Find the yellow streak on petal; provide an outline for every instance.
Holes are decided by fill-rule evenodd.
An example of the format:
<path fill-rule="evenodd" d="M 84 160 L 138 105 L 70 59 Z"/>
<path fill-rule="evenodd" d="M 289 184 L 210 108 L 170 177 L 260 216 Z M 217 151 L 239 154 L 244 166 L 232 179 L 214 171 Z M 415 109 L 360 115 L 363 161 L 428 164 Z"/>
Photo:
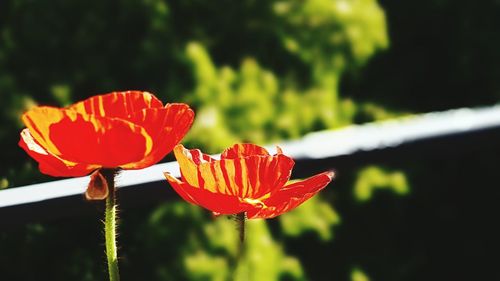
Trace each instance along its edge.
<path fill-rule="evenodd" d="M 237 157 L 240 157 L 244 152 L 244 146 L 242 144 L 238 144 L 237 147 Z"/>
<path fill-rule="evenodd" d="M 106 116 L 106 115 L 103 103 L 103 98 L 104 97 L 100 96 L 98 98 L 99 111 L 99 115 L 102 116 Z"/>
<path fill-rule="evenodd" d="M 149 108 L 151 107 L 152 99 L 152 94 L 148 92 L 143 92 L 143 95 L 142 95 Z"/>
<path fill-rule="evenodd" d="M 248 203 L 255 206 L 268 207 L 259 199 L 245 198 L 242 200 L 246 203 Z"/>
<path fill-rule="evenodd" d="M 221 162 L 219 161 L 213 163 L 214 167 L 216 181 L 217 187 L 216 187 L 219 191 L 220 193 L 225 194 L 229 194 L 232 192 L 228 189 L 230 189 L 230 187 L 228 187 L 224 178 L 224 177 L 221 166 Z"/>
<path fill-rule="evenodd" d="M 217 184 L 214 175 L 213 175 L 211 170 L 210 165 L 205 164 L 198 166 L 200 174 L 204 181 L 204 189 L 208 190 L 215 193 L 220 193 L 218 189 L 217 188 Z"/>
<path fill-rule="evenodd" d="M 131 130 L 135 132 L 136 128 L 140 128 L 140 132 L 139 133 L 144 137 L 145 141 L 145 146 L 144 157 L 148 156 L 151 152 L 153 147 L 153 142 L 152 138 L 149 134 L 144 128 L 137 125 L 135 125 L 132 123 L 127 122 L 127 123 Z"/>
<path fill-rule="evenodd" d="M 27 126 L 30 130 L 30 132 L 34 139 L 43 147 L 47 150 L 54 154 L 60 154 L 60 152 L 54 144 L 50 139 L 50 126 L 55 123 L 57 123 L 62 120 L 65 116 L 61 110 L 55 108 L 43 107 L 38 107 L 40 108 L 35 108 L 25 113 L 22 117 L 23 121 Z"/>
<path fill-rule="evenodd" d="M 262 168 L 260 167 L 261 163 L 261 161 L 258 161 L 257 164 L 257 170 L 254 174 L 255 180 L 252 187 L 252 191 L 251 194 L 256 194 L 259 189 L 260 189 L 262 185 L 260 177 L 261 175 L 260 171 Z"/>
<path fill-rule="evenodd" d="M 248 172 L 246 163 L 244 158 L 240 158 L 239 161 L 240 161 L 241 171 L 241 176 L 242 186 L 240 187 L 241 193 L 239 193 L 239 196 L 244 197 L 248 196 L 249 191 L 248 182 Z"/>
<path fill-rule="evenodd" d="M 182 174 L 184 178 L 188 184 L 194 187 L 199 187 L 198 176 L 198 171 L 197 166 L 187 154 L 189 153 L 183 146 L 179 144 L 174 149 L 174 154 L 179 164 Z"/>
<path fill-rule="evenodd" d="M 145 151 L 145 155 L 149 155 L 151 153 L 153 145 L 153 142 L 151 136 L 147 133 L 145 129 L 142 129 L 142 134 L 145 138 L 146 144 L 145 142 L 146 147 Z"/>
<path fill-rule="evenodd" d="M 236 176 L 235 170 L 235 166 L 234 161 L 227 161 L 226 159 L 225 163 L 225 167 L 227 176 L 229 182 L 228 191 L 229 194 L 234 195 L 238 194 L 238 188 L 235 183 L 235 174 Z"/>
<path fill-rule="evenodd" d="M 269 198 L 271 194 L 272 193 L 266 193 L 266 194 L 259 198 L 257 199 L 260 200 L 264 200 Z"/>
<path fill-rule="evenodd" d="M 72 109 L 78 112 L 86 114 L 86 110 L 83 102 L 80 102 L 72 106 Z"/>

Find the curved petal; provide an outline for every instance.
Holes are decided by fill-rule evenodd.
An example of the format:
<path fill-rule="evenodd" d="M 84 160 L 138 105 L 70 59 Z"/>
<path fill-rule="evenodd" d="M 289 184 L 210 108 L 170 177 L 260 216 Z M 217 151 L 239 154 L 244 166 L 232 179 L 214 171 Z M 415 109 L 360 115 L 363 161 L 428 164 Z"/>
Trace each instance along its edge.
<path fill-rule="evenodd" d="M 228 162 L 225 166 L 225 170 L 232 170 L 227 168 L 231 166 L 231 162 L 234 163 L 235 174 L 234 179 L 237 189 L 237 194 L 244 198 L 254 199 L 258 199 L 283 187 L 289 179 L 295 162 L 290 157 L 283 155 L 278 155 L 274 156 L 252 156 L 231 160 L 222 160 Z"/>
<path fill-rule="evenodd" d="M 181 141 L 191 126 L 194 119 L 194 113 L 188 105 L 180 103 L 167 104 L 164 108 L 149 108 L 136 113 L 131 117 L 130 121 L 143 127 L 152 139 L 153 146 L 151 152 L 141 161 L 121 167 L 127 169 L 141 169 L 154 164 L 158 162 L 173 149 L 175 145 Z"/>
<path fill-rule="evenodd" d="M 248 143 L 245 143 L 241 144 L 234 144 L 232 147 L 225 149 L 221 155 L 221 159 L 235 159 L 254 155 L 269 156 L 270 156 L 269 152 L 264 148 L 260 146 L 253 144 Z"/>
<path fill-rule="evenodd" d="M 295 208 L 313 196 L 330 183 L 334 176 L 333 171 L 327 171 L 309 178 L 302 181 L 295 182 L 286 186 L 277 192 L 273 194 L 267 199 L 263 201 L 266 206 L 259 210 L 252 210 L 247 213 L 248 218 L 272 218 L 289 211 Z"/>
<path fill-rule="evenodd" d="M 194 162 L 194 163 L 198 165 L 204 163 L 216 161 L 216 159 L 212 158 L 210 155 L 202 153 L 201 150 L 197 149 L 193 149 L 189 150 L 191 157 L 191 158 Z"/>
<path fill-rule="evenodd" d="M 151 151 L 152 145 L 151 139 L 144 128 L 120 119 L 108 118 L 91 115 L 83 115 L 71 110 L 48 107 L 37 107 L 25 113 L 22 118 L 34 139 L 47 151 L 63 159 L 76 163 L 96 165 L 111 168 L 115 168 L 125 164 L 141 161 Z"/>
<path fill-rule="evenodd" d="M 165 173 L 165 177 L 177 193 L 185 200 L 191 203 L 202 207 L 218 214 L 234 214 L 254 209 L 252 205 L 241 201 L 238 197 L 234 196 L 215 193 L 192 186 L 173 177 L 169 173 Z"/>
<path fill-rule="evenodd" d="M 42 173 L 52 176 L 59 177 L 77 177 L 86 175 L 95 169 L 100 167 L 98 166 L 75 163 L 64 160 L 46 150 L 37 143 L 33 138 L 28 128 L 26 128 L 21 133 L 21 137 L 18 145 L 25 150 L 29 155 L 39 163 L 39 168 Z"/>
<path fill-rule="evenodd" d="M 196 157 L 188 150 L 181 145 L 174 147 L 174 153 L 180 166 L 181 174 L 188 184 L 215 193 L 237 196 L 241 198 L 254 199 L 258 199 L 267 194 L 279 189 L 284 186 L 289 179 L 294 162 L 291 158 L 283 155 L 271 156 L 264 156 L 256 155 L 243 158 L 233 159 L 223 159 L 219 161 L 214 161 L 201 163 L 195 161 Z"/>
<path fill-rule="evenodd" d="M 177 178 L 173 177 L 170 173 L 166 172 L 165 171 L 164 175 L 167 180 L 173 188 L 179 195 L 184 200 L 188 202 L 193 204 L 198 205 L 197 201 L 189 194 L 184 190 L 184 188 L 187 184 L 178 180 Z"/>
<path fill-rule="evenodd" d="M 124 91 L 122 92 L 115 92 L 94 96 L 83 101 L 71 105 L 68 109 L 74 110 L 84 115 L 92 115 L 104 117 L 118 118 L 128 120 L 132 113 L 149 108 L 162 108 L 163 106 L 162 102 L 149 92 L 135 91 Z"/>
<path fill-rule="evenodd" d="M 184 180 L 190 185 L 195 187 L 199 187 L 198 170 L 198 166 L 196 162 L 194 162 L 193 158 L 197 158 L 192 156 L 191 151 L 185 148 L 182 144 L 176 145 L 173 151 L 180 168 L 180 171 Z M 191 150 L 196 151 L 198 150 Z"/>

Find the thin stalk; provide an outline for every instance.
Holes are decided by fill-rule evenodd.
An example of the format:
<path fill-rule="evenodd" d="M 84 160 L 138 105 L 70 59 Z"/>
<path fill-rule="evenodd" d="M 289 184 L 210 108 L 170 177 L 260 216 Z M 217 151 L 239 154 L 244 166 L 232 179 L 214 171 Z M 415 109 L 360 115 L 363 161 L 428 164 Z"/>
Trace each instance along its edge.
<path fill-rule="evenodd" d="M 105 221 L 105 243 L 109 277 L 110 281 L 120 281 L 117 255 L 116 236 L 117 223 L 116 222 L 116 214 L 117 210 L 115 188 L 115 183 L 114 179 L 117 171 L 111 170 L 103 170 L 102 173 L 106 180 L 108 185 L 109 193 L 108 197 L 106 198 Z"/>
<path fill-rule="evenodd" d="M 246 249 L 245 244 L 245 231 L 246 213 L 242 212 L 235 215 L 235 219 L 237 224 L 238 234 L 239 234 L 238 238 L 238 246 L 235 260 L 234 261 L 233 280 L 242 280 L 247 280 L 247 278 L 243 278 L 246 274 L 246 270 L 241 267 L 245 254 Z"/>
<path fill-rule="evenodd" d="M 239 261 L 242 257 L 244 255 L 245 249 L 245 242 L 244 244 L 245 236 L 245 230 L 246 214 L 247 213 L 244 212 L 236 214 L 236 218 L 237 226 L 239 234 L 239 240 L 237 256 L 237 260 L 239 263 Z"/>

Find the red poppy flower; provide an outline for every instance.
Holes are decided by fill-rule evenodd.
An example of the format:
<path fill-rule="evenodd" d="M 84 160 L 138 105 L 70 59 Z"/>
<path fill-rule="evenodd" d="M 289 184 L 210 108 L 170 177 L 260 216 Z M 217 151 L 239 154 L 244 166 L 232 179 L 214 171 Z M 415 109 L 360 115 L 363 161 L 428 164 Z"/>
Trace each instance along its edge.
<path fill-rule="evenodd" d="M 319 174 L 304 180 L 287 184 L 294 164 L 292 159 L 284 155 L 279 147 L 277 155 L 271 156 L 265 148 L 251 144 L 237 144 L 227 149 L 221 154 L 221 160 L 216 160 L 196 149 L 188 150 L 181 145 L 177 145 L 173 150 L 180 166 L 181 181 L 173 177 L 168 173 L 164 173 L 167 179 L 174 189 L 184 200 L 203 207 L 217 214 L 235 214 L 246 212 L 248 218 L 272 218 L 291 210 L 295 208 L 324 188 L 333 178 L 333 172 L 329 171 Z"/>
<path fill-rule="evenodd" d="M 22 119 L 27 127 L 21 133 L 19 144 L 27 153 L 39 163 L 39 168 L 41 172 L 48 175 L 65 177 L 86 175 L 93 171 L 98 170 L 92 176 L 87 195 L 91 199 L 101 199 L 107 196 L 107 187 L 103 186 L 104 177 L 99 173 L 99 169 L 141 169 L 157 163 L 180 141 L 187 132 L 193 122 L 194 114 L 187 104 L 176 103 L 163 105 L 155 96 L 147 92 L 135 91 L 125 91 L 95 96 L 67 107 L 63 108 L 44 106 L 36 107 L 23 114 Z"/>

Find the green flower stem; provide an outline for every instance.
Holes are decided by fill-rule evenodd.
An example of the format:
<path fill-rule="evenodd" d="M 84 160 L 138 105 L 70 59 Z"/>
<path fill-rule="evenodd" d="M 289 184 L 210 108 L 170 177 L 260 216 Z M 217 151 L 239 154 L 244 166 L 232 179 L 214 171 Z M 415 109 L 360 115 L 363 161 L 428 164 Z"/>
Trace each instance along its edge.
<path fill-rule="evenodd" d="M 238 239 L 238 246 L 236 256 L 234 260 L 233 266 L 233 270 L 232 274 L 233 280 L 242 280 L 241 278 L 247 274 L 243 273 L 247 270 L 241 268 L 242 263 L 244 259 L 245 253 L 245 231 L 246 213 L 242 212 L 235 215 L 235 219 L 237 224 L 238 234 L 239 234 Z M 247 278 L 242 279 L 246 280 Z"/>
<path fill-rule="evenodd" d="M 107 260 L 109 276 L 110 281 L 120 281 L 119 275 L 118 262 L 117 256 L 116 235 L 117 222 L 116 224 L 116 214 L 117 210 L 115 194 L 115 184 L 114 180 L 116 171 L 112 170 L 108 170 L 106 171 L 102 171 L 102 173 L 106 179 L 108 186 L 109 194 L 106 199 L 105 222 L 105 241 Z"/>
<path fill-rule="evenodd" d="M 245 250 L 245 242 L 244 244 L 245 236 L 245 230 L 246 214 L 247 213 L 244 212 L 236 214 L 236 218 L 239 235 L 239 240 L 237 257 L 238 261 L 239 261 L 244 254 Z"/>

